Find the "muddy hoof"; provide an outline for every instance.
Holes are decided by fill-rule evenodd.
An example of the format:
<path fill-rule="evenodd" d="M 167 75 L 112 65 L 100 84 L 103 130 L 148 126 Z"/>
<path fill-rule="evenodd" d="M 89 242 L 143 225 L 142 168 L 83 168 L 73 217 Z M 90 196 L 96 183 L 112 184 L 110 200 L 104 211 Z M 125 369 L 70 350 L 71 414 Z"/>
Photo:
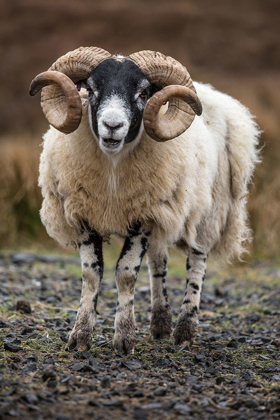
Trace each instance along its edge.
<path fill-rule="evenodd" d="M 152 314 L 150 327 L 151 335 L 154 339 L 162 339 L 169 338 L 170 335 L 172 331 L 172 317 L 171 312 L 169 306 L 165 307 L 160 307 L 156 309 L 152 310 Z"/>
<path fill-rule="evenodd" d="M 191 345 L 193 341 L 197 334 L 198 321 L 198 317 L 194 317 L 190 318 L 189 315 L 190 314 L 186 314 L 181 317 L 180 316 L 178 320 L 173 333 L 174 340 L 174 344 L 176 345 L 180 345 L 186 342 Z"/>
<path fill-rule="evenodd" d="M 135 333 L 133 333 L 125 335 L 118 333 L 114 336 L 113 344 L 116 351 L 121 354 L 125 354 L 125 355 L 129 354 L 133 351 L 136 340 L 136 338 Z"/>
<path fill-rule="evenodd" d="M 74 329 L 70 335 L 68 342 L 65 349 L 67 351 L 75 350 L 76 351 L 82 351 L 89 350 L 92 344 L 92 331 L 83 329 L 84 330 L 75 330 L 75 327 Z"/>

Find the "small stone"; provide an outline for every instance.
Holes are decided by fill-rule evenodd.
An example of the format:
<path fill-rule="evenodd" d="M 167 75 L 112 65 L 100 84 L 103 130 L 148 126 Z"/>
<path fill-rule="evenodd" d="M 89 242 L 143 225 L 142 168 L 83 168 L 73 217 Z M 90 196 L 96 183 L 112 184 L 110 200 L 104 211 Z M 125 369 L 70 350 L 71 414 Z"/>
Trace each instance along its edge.
<path fill-rule="evenodd" d="M 64 341 L 62 342 L 67 343 L 69 338 L 68 334 L 64 333 L 63 332 L 60 336 L 61 341 Z"/>
<path fill-rule="evenodd" d="M 121 361 L 121 365 L 122 365 L 129 369 L 130 370 L 135 370 L 140 369 L 142 365 L 137 361 L 133 360 L 123 360 Z"/>
<path fill-rule="evenodd" d="M 19 264 L 19 265 L 24 263 L 25 264 L 29 264 L 33 263 L 36 259 L 36 257 L 34 254 L 22 253 L 17 253 L 12 256 L 12 260 L 11 258 L 13 264 Z"/>
<path fill-rule="evenodd" d="M 249 400 L 245 402 L 245 406 L 248 408 L 255 408 L 259 406 L 259 405 L 258 401 L 251 399 L 253 400 Z"/>
<path fill-rule="evenodd" d="M 7 335 L 6 338 L 5 340 L 4 338 L 4 341 L 14 344 L 20 344 L 21 342 L 21 340 L 17 337 L 15 337 L 13 333 L 11 333 Z"/>
<path fill-rule="evenodd" d="M 263 355 L 260 355 L 259 357 L 264 360 L 271 360 L 271 358 L 267 356 Z"/>
<path fill-rule="evenodd" d="M 162 408 L 162 404 L 158 403 L 151 403 L 149 404 L 144 406 L 143 408 L 146 410 L 160 409 Z"/>
<path fill-rule="evenodd" d="M 37 404 L 38 402 L 38 397 L 34 394 L 29 393 L 31 394 L 26 394 L 22 396 L 22 399 L 28 403 L 29 404 Z"/>
<path fill-rule="evenodd" d="M 201 362 L 205 360 L 205 355 L 203 354 L 198 354 L 194 356 L 195 361 L 197 362 Z"/>
<path fill-rule="evenodd" d="M 57 381 L 55 380 L 51 380 L 47 383 L 47 387 L 50 388 L 55 388 L 57 385 Z"/>
<path fill-rule="evenodd" d="M 140 409 L 136 409 L 138 410 L 135 410 L 134 415 L 134 420 L 146 420 L 148 419 L 147 414 L 146 412 Z"/>
<path fill-rule="evenodd" d="M 79 354 L 83 357 L 81 358 L 88 360 L 92 358 L 92 354 L 90 352 L 86 351 L 83 351 Z"/>
<path fill-rule="evenodd" d="M 54 365 L 55 364 L 55 360 L 52 358 L 45 358 L 44 361 L 45 364 L 53 364 Z"/>
<path fill-rule="evenodd" d="M 257 313 L 253 312 L 254 313 L 249 314 L 246 318 L 247 321 L 253 323 L 257 322 L 261 320 L 261 315 Z"/>
<path fill-rule="evenodd" d="M 163 358 L 159 358 L 161 359 L 156 360 L 154 364 L 155 366 L 160 367 L 166 367 L 170 365 L 171 364 L 170 360 Z"/>
<path fill-rule="evenodd" d="M 110 381 L 110 377 L 108 376 L 106 376 L 102 378 L 101 383 L 101 387 L 104 388 L 110 388 L 111 383 Z"/>
<path fill-rule="evenodd" d="M 176 405 L 175 403 L 174 410 L 176 411 L 180 414 L 187 414 L 191 413 L 192 409 L 187 405 L 178 403 Z"/>
<path fill-rule="evenodd" d="M 23 349 L 19 346 L 19 345 L 11 343 L 12 342 L 5 342 L 4 345 L 4 349 L 12 352 L 17 352 Z"/>
<path fill-rule="evenodd" d="M 82 371 L 84 367 L 84 364 L 80 363 L 77 363 L 73 365 L 72 368 L 74 371 Z"/>
<path fill-rule="evenodd" d="M 26 360 L 37 361 L 38 360 L 36 355 L 30 355 L 26 357 Z"/>
<path fill-rule="evenodd" d="M 54 370 L 50 368 L 47 368 L 43 370 L 42 375 L 42 379 L 44 382 L 48 380 L 54 380 L 56 378 L 56 374 Z"/>
<path fill-rule="evenodd" d="M 30 363 L 25 366 L 24 369 L 25 372 L 35 372 L 37 369 L 37 365 L 34 361 L 34 363 Z"/>
<path fill-rule="evenodd" d="M 21 335 L 26 335 L 31 333 L 35 330 L 34 329 L 33 327 L 24 327 L 22 331 L 21 330 Z"/>
<path fill-rule="evenodd" d="M 57 301 L 61 301 L 61 298 L 58 296 L 48 296 L 46 300 L 47 303 L 56 303 Z"/>
<path fill-rule="evenodd" d="M 88 405 L 96 407 L 100 406 L 99 405 L 96 400 L 89 400 L 88 403 Z"/>
<path fill-rule="evenodd" d="M 57 416 L 56 414 L 55 420 L 71 420 L 73 417 L 69 415 L 63 414 L 58 414 Z"/>
<path fill-rule="evenodd" d="M 0 320 L 0 328 L 10 328 L 10 325 L 3 320 Z"/>
<path fill-rule="evenodd" d="M 97 369 L 93 366 L 85 364 L 84 365 L 83 370 L 81 371 L 85 372 L 89 372 L 95 374 L 99 373 L 99 369 Z"/>
<path fill-rule="evenodd" d="M 225 383 L 225 378 L 221 376 L 219 377 L 217 377 L 216 380 L 216 384 L 219 385 L 221 385 L 224 381 Z"/>
<path fill-rule="evenodd" d="M 123 406 L 123 402 L 118 400 L 113 400 L 113 399 L 111 400 L 103 401 L 103 405 L 110 407 L 121 407 Z"/>
<path fill-rule="evenodd" d="M 30 314 L 32 311 L 31 312 L 31 307 L 28 301 L 22 300 L 18 300 L 16 304 L 16 310 L 26 314 Z"/>
<path fill-rule="evenodd" d="M 144 397 L 144 393 L 141 391 L 140 390 L 136 391 L 133 395 L 133 397 L 137 398 L 141 398 Z"/>
<path fill-rule="evenodd" d="M 154 395 L 157 396 L 165 396 L 167 392 L 167 389 L 165 388 L 159 387 L 161 388 L 156 388 L 154 392 Z"/>
<path fill-rule="evenodd" d="M 65 377 L 61 379 L 61 383 L 65 383 L 69 382 L 72 377 L 70 376 L 66 376 L 68 377 Z"/>
<path fill-rule="evenodd" d="M 227 347 L 232 348 L 237 348 L 238 346 L 238 342 L 234 339 L 232 339 L 227 345 Z"/>
<path fill-rule="evenodd" d="M 237 339 L 238 342 L 241 343 L 245 343 L 247 340 L 248 339 L 244 336 L 239 336 Z"/>
<path fill-rule="evenodd" d="M 112 371 L 113 370 L 117 370 L 118 368 L 118 364 L 116 362 L 112 362 L 110 367 Z"/>

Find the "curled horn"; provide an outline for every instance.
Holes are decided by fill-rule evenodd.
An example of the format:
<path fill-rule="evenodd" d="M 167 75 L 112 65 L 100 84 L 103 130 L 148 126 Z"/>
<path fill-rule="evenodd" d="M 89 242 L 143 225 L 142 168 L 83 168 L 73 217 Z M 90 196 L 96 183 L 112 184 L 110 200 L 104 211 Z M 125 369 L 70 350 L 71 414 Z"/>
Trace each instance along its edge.
<path fill-rule="evenodd" d="M 74 84 L 81 80 L 87 79 L 91 71 L 104 60 L 111 57 L 110 53 L 102 49 L 95 47 L 81 47 L 61 57 L 52 65 L 48 71 L 41 73 L 35 77 L 30 86 L 30 94 L 33 96 L 42 89 L 41 104 L 43 111 L 50 124 L 60 131 L 67 134 L 76 130 L 80 123 L 82 115 L 82 106 L 80 96 Z"/>
<path fill-rule="evenodd" d="M 197 95 L 190 76 L 185 67 L 177 61 L 160 53 L 147 50 L 135 53 L 127 57 L 135 63 L 146 76 L 151 83 L 161 86 L 163 89 L 155 94 L 148 102 L 145 108 L 143 118 L 145 129 L 149 136 L 155 140 L 160 142 L 172 139 L 183 133 L 191 124 L 195 118 L 195 114 L 201 115 L 202 111 L 202 105 Z M 159 111 L 162 105 L 168 101 L 168 109 L 164 115 L 159 115 Z"/>

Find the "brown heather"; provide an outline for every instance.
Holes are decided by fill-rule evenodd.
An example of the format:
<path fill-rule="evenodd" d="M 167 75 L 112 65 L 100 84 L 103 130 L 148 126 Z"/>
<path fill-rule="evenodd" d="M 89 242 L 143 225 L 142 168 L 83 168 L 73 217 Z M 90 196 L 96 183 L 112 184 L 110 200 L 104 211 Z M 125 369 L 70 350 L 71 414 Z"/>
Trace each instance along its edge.
<path fill-rule="evenodd" d="M 26 244 L 30 241 L 35 238 L 42 228 L 38 212 L 41 202 L 41 195 L 38 185 L 38 169 L 40 148 L 39 143 L 39 139 L 35 139 L 26 135 L 27 136 L 13 138 L 9 137 L 2 138 L 0 144 L 0 243 L 1 247 L 17 247 L 22 243 Z"/>

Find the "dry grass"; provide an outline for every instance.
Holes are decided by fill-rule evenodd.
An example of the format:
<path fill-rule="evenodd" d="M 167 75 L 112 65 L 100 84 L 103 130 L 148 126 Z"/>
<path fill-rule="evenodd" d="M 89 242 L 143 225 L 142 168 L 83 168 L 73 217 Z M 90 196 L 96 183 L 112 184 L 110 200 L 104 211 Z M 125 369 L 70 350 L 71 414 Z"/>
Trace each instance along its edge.
<path fill-rule="evenodd" d="M 251 217 L 251 222 L 254 232 L 254 239 L 253 248 L 255 256 L 262 258 L 269 258 L 273 257 L 279 259 L 280 239 L 280 168 L 279 164 L 280 158 L 280 145 L 278 138 L 268 139 L 264 137 L 266 141 L 262 151 L 263 161 L 256 172 L 255 181 L 251 196 L 249 202 L 249 209 Z"/>
<path fill-rule="evenodd" d="M 0 228 L 0 245 L 3 247 L 17 247 L 22 244 L 26 246 L 29 242 L 33 241 L 42 229 L 38 211 L 41 203 L 41 194 L 38 185 L 38 169 L 40 149 L 39 140 L 28 136 L 14 138 L 6 137 L 0 140 L 0 217 L 1 221 Z"/>
<path fill-rule="evenodd" d="M 5 248 L 31 247 L 43 245 L 54 246 L 54 242 L 48 239 L 39 217 L 39 210 L 41 203 L 41 193 L 37 184 L 40 147 L 40 135 L 36 138 L 28 135 L 23 137 L 13 138 L 5 137 L 0 142 L 0 216 L 1 220 L 0 229 L 0 247 Z M 280 169 L 278 164 L 280 155 L 280 145 L 276 138 L 268 139 L 264 137 L 262 141 L 265 145 L 262 152 L 263 158 L 262 164 L 257 168 L 254 185 L 251 190 L 249 201 L 249 208 L 252 227 L 254 231 L 253 256 L 260 258 L 277 258 L 280 247 Z"/>

